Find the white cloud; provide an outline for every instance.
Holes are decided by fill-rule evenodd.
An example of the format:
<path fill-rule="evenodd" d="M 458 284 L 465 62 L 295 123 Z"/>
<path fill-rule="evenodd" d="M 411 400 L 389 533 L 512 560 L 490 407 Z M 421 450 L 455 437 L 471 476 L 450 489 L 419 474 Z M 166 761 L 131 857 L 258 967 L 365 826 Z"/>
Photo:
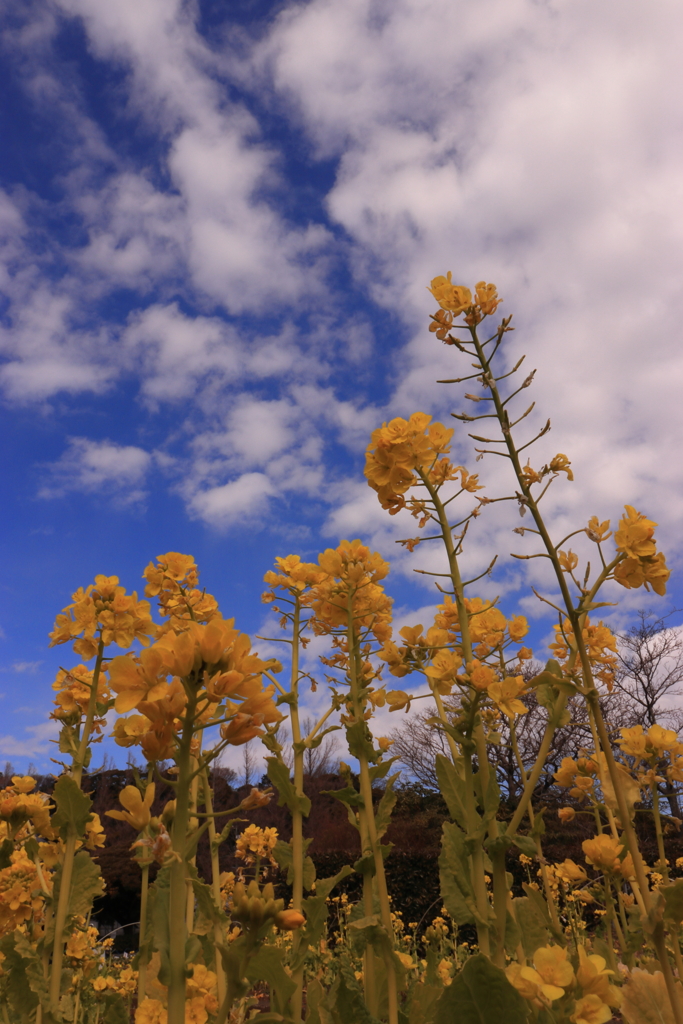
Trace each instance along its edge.
<path fill-rule="evenodd" d="M 27 735 L 23 738 L 8 734 L 0 737 L 0 757 L 21 757 L 32 758 L 47 754 L 52 749 L 50 741 L 57 737 L 59 730 L 59 723 L 52 721 L 48 721 L 35 726 L 26 727 L 24 731 Z"/>
<path fill-rule="evenodd" d="M 16 661 L 12 663 L 11 670 L 17 673 L 27 673 L 32 674 L 36 672 L 43 662 L 41 661 Z"/>
<path fill-rule="evenodd" d="M 199 380 L 209 374 L 222 385 L 233 380 L 241 374 L 243 356 L 233 328 L 221 319 L 201 316 L 191 317 L 183 314 L 175 303 L 168 306 L 154 305 L 139 313 L 133 314 L 123 336 L 123 342 L 138 365 L 143 382 L 142 393 L 149 399 L 170 401 L 192 396 Z"/>
<path fill-rule="evenodd" d="M 39 497 L 48 499 L 60 497 L 70 491 L 112 494 L 121 505 L 131 505 L 143 499 L 146 494 L 141 488 L 152 462 L 152 455 L 138 447 L 121 445 L 108 440 L 94 441 L 81 437 L 74 437 L 69 440 L 69 445 L 59 460 L 46 467 L 47 473 L 44 484 L 39 491 Z"/>
<path fill-rule="evenodd" d="M 189 500 L 189 512 L 214 527 L 224 527 L 253 516 L 261 516 L 268 509 L 268 500 L 275 492 L 273 485 L 267 476 L 262 473 L 244 473 L 237 479 L 225 484 L 199 491 Z"/>

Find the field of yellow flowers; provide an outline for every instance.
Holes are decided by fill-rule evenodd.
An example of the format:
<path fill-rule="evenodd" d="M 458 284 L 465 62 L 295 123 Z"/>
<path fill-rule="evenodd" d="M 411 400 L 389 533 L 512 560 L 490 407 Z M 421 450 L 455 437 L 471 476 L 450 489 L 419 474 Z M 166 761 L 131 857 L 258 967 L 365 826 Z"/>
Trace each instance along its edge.
<path fill-rule="evenodd" d="M 525 1024 L 606 1024 L 614 1015 L 630 1024 L 683 1024 L 680 929 L 683 918 L 683 884 L 665 858 L 658 783 L 683 779 L 683 748 L 674 732 L 660 726 L 624 728 L 614 744 L 602 715 L 599 694 L 613 685 L 617 647 L 612 631 L 597 618 L 605 582 L 664 594 L 669 573 L 654 536 L 656 523 L 628 504 L 615 529 L 592 516 L 558 541 L 550 533 L 540 508 L 549 487 L 573 479 L 570 459 L 560 452 L 534 468 L 528 451 L 550 428 L 528 437 L 519 395 L 533 383 L 506 366 L 505 343 L 512 317 L 488 328 L 500 302 L 494 285 L 458 286 L 449 275 L 431 281 L 438 307 L 429 329 L 463 361 L 463 376 L 444 383 L 468 385 L 468 410 L 454 413 L 481 455 L 492 452 L 504 459 L 510 471 L 508 492 L 484 497 L 478 475 L 449 460 L 453 431 L 421 411 L 377 427 L 368 446 L 365 474 L 386 513 L 409 512 L 417 535 L 401 541 L 411 553 L 435 541 L 445 552 L 432 624 L 392 630 L 392 601 L 384 586 L 390 565 L 359 540 L 345 541 L 306 564 L 295 553 L 277 559 L 263 598 L 280 616 L 288 647 L 287 668 L 261 656 L 201 585 L 193 557 L 170 551 L 145 568 L 145 599 L 126 593 L 116 577 L 97 576 L 57 617 L 50 642 L 71 645 L 78 663 L 56 676 L 53 717 L 60 721 L 61 772 L 50 796 L 36 791 L 34 778 L 15 776 L 0 794 L 0 1001 L 4 1024 L 242 1024 L 377 1024 Z M 439 865 L 443 906 L 423 935 L 392 906 L 387 889 L 385 836 L 396 799 L 391 740 L 372 732 L 376 708 L 399 710 L 427 695 L 449 752 L 438 756 L 437 776 L 451 819 L 444 823 Z M 104 886 L 96 858 L 106 839 L 86 788 L 92 746 L 103 734 L 113 708 L 115 743 L 140 749 L 147 769 L 120 793 L 120 810 L 109 811 L 139 833 L 131 851 L 142 876 L 139 949 L 133 958 L 113 956 L 111 939 L 100 940 L 90 917 Z M 522 558 L 545 558 L 555 580 L 550 593 L 536 595 L 556 612 L 553 658 L 533 677 L 523 670 L 534 654 L 525 644 L 527 621 L 476 595 L 477 580 L 462 579 L 461 558 L 470 525 L 495 501 L 506 501 L 521 517 Z M 331 878 L 317 879 L 302 828 L 311 806 L 304 790 L 304 755 L 341 727 L 355 770 L 342 762 L 343 788 L 334 792 L 359 835 L 361 857 Z M 563 762 L 554 779 L 572 797 L 559 818 L 588 815 L 595 835 L 583 843 L 584 862 L 548 863 L 543 854 L 544 823 L 533 798 L 556 729 L 567 723 L 569 698 L 589 722 L 593 748 Z M 228 812 L 214 812 L 209 768 L 225 749 L 256 738 L 266 744 L 270 789 L 255 789 Z M 301 654 L 311 637 L 322 638 L 330 698 L 321 720 L 305 727 L 300 716 Z M 283 843 L 275 829 L 250 825 L 236 834 L 237 872 L 220 872 L 219 850 L 241 815 L 274 799 L 291 815 L 292 841 Z M 501 820 L 499 787 L 487 751 L 501 742 L 502 721 L 525 784 L 512 818 Z M 526 771 L 517 747 L 515 728 L 531 692 L 547 714 L 537 762 Z M 650 807 L 660 855 L 655 865 L 644 862 L 632 822 L 636 803 Z M 160 762 L 171 762 L 172 800 L 152 816 Z M 353 871 L 362 879 L 362 898 L 355 904 L 334 888 Z M 513 856 L 528 870 L 524 895 L 513 895 L 509 867 Z M 195 865 L 198 841 L 207 834 L 212 871 L 201 878 Z M 287 873 L 289 900 L 277 899 L 272 872 L 276 864 Z M 292 735 L 293 772 L 277 735 L 285 718 Z M 402 679 L 408 688 L 390 687 L 388 677 Z M 587 908 L 602 924 L 586 926 Z"/>

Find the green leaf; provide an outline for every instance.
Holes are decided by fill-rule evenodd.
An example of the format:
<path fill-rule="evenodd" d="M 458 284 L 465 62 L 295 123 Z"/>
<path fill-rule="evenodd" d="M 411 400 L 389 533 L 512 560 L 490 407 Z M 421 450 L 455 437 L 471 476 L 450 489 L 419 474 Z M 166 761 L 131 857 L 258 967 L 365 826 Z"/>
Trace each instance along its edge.
<path fill-rule="evenodd" d="M 567 939 L 562 930 L 555 927 L 552 922 L 546 901 L 541 892 L 524 883 L 523 886 L 525 892 L 541 916 L 547 927 L 557 942 L 563 946 L 567 946 Z"/>
<path fill-rule="evenodd" d="M 466 812 L 463 800 L 464 794 L 464 781 L 461 777 L 456 767 L 451 760 L 442 754 L 438 754 L 436 758 L 436 773 L 438 784 L 451 816 L 463 830 L 467 828 Z"/>
<path fill-rule="evenodd" d="M 28 982 L 27 975 L 27 963 L 16 947 L 16 937 L 20 933 L 16 932 L 4 937 L 0 942 L 0 951 L 4 955 L 3 970 L 4 994 L 12 1009 L 16 1020 L 27 1019 L 35 1010 L 39 1001 L 37 996 Z"/>
<path fill-rule="evenodd" d="M 360 874 L 370 873 L 374 878 L 376 872 L 374 855 L 371 852 L 366 854 L 354 863 L 353 869 Z M 379 845 L 379 847 L 383 861 L 387 859 L 393 848 L 393 843 L 385 843 Z"/>
<path fill-rule="evenodd" d="M 338 790 L 330 790 L 322 791 L 324 795 L 329 795 L 340 801 L 346 806 L 350 808 L 364 808 L 364 801 L 360 793 L 351 786 L 348 786 Z"/>
<path fill-rule="evenodd" d="M 531 958 L 537 949 L 548 944 L 549 940 L 549 930 L 545 916 L 528 897 L 518 897 L 513 899 L 513 908 L 521 934 L 521 940 L 526 957 Z"/>
<path fill-rule="evenodd" d="M 530 836 L 515 835 L 512 840 L 512 842 L 524 855 L 532 858 L 537 856 L 538 852 L 535 840 Z"/>
<path fill-rule="evenodd" d="M 108 1024 L 130 1024 L 130 1013 L 123 998 L 119 993 L 107 992 L 103 999 L 104 1011 L 101 1019 Z"/>
<path fill-rule="evenodd" d="M 390 823 L 391 815 L 397 799 L 397 795 L 393 789 L 394 784 L 401 774 L 397 772 L 388 779 L 385 790 L 383 794 L 375 814 L 375 820 L 378 838 L 381 838 L 386 832 Z"/>
<path fill-rule="evenodd" d="M 489 1024 L 499 1024 L 502 1020 L 507 1024 L 526 1024 L 529 1014 L 529 1006 L 507 979 L 503 970 L 493 965 L 487 957 L 480 953 L 467 961 L 462 971 L 443 992 L 438 1002 L 433 1024 Z"/>
<path fill-rule="evenodd" d="M 290 812 L 300 811 L 306 818 L 310 812 L 311 802 L 309 798 L 303 794 L 299 796 L 290 778 L 289 768 L 275 757 L 269 757 L 265 759 L 268 766 L 267 773 L 269 778 L 279 793 L 278 806 L 287 806 Z"/>
<path fill-rule="evenodd" d="M 437 1001 L 443 990 L 443 986 L 436 984 L 431 984 L 419 982 L 413 986 L 410 993 L 407 1010 L 408 1024 L 432 1024 Z"/>
<path fill-rule="evenodd" d="M 323 935 L 329 911 L 327 898 L 334 887 L 344 878 L 353 873 L 353 869 L 347 864 L 334 876 L 318 881 L 316 885 L 316 894 L 307 898 L 302 901 L 302 909 L 306 918 L 306 922 L 300 933 L 299 944 L 290 966 L 292 971 L 298 970 L 304 962 L 308 948 L 318 944 Z"/>
<path fill-rule="evenodd" d="M 90 809 L 92 805 L 92 801 L 80 788 L 72 777 L 63 774 L 58 780 L 53 791 L 52 798 L 57 808 L 51 819 L 51 825 L 59 830 L 61 838 L 65 840 L 72 834 L 80 838 L 84 835 L 86 825 L 91 818 Z"/>
<path fill-rule="evenodd" d="M 79 915 L 87 918 L 91 910 L 94 900 L 104 892 L 104 885 L 99 866 L 95 863 L 88 852 L 80 849 L 76 854 L 74 858 L 68 908 L 68 916 L 73 917 Z M 55 907 L 59 900 L 59 895 L 61 887 L 63 865 L 59 864 L 56 869 L 54 877 L 53 900 Z"/>
<path fill-rule="evenodd" d="M 370 731 L 365 721 L 361 720 L 346 727 L 346 733 L 349 750 L 352 756 L 360 760 L 364 755 L 370 763 L 374 763 L 378 755 L 375 751 L 372 743 Z"/>
<path fill-rule="evenodd" d="M 347 955 L 341 955 L 339 963 L 339 972 L 331 988 L 320 1005 L 329 1012 L 329 1020 L 334 1024 L 381 1024 L 367 1009 L 361 988 L 355 977 L 353 966 Z"/>
<path fill-rule="evenodd" d="M 5 869 L 11 865 L 11 855 L 14 851 L 15 847 L 14 843 L 10 838 L 5 838 L 0 846 L 0 869 Z"/>
<path fill-rule="evenodd" d="M 207 933 L 213 924 L 219 924 L 223 925 L 227 923 L 227 918 L 225 914 L 216 904 L 212 888 L 199 878 L 196 868 L 190 864 L 188 868 L 196 901 L 197 917 L 193 930 L 199 934 Z"/>
<path fill-rule="evenodd" d="M 515 918 L 508 907 L 506 915 L 506 921 L 505 940 L 504 944 L 506 952 L 513 955 L 522 941 L 521 931 Z"/>
<path fill-rule="evenodd" d="M 665 901 L 664 918 L 680 925 L 683 920 L 683 879 L 680 879 L 671 885 L 660 888 L 660 892 L 663 896 Z"/>
<path fill-rule="evenodd" d="M 322 1024 L 319 1011 L 319 1007 L 325 995 L 325 990 L 319 981 L 312 977 L 308 982 L 306 988 L 306 996 L 307 1012 L 305 1020 L 307 1024 Z"/>
<path fill-rule="evenodd" d="M 50 1002 L 48 988 L 43 969 L 43 965 L 37 953 L 35 945 L 31 943 L 25 935 L 16 930 L 15 935 L 15 950 L 24 959 L 26 979 L 32 992 L 34 993 L 45 1010 L 49 1008 Z"/>
<path fill-rule="evenodd" d="M 78 735 L 74 727 L 66 724 L 64 724 L 59 732 L 58 748 L 61 753 L 71 754 L 74 758 L 78 753 L 79 741 Z"/>
<path fill-rule="evenodd" d="M 398 760 L 398 755 L 384 760 L 376 764 L 369 766 L 369 774 L 371 782 L 373 783 L 386 777 L 387 774 L 392 765 Z"/>
<path fill-rule="evenodd" d="M 293 840 L 286 843 L 279 839 L 273 851 L 273 857 L 281 868 L 287 870 L 287 876 L 286 880 L 288 885 L 292 885 L 294 880 L 293 849 Z M 305 889 L 310 890 L 315 882 L 315 867 L 314 863 L 310 857 L 305 857 L 303 867 L 303 884 Z M 303 841 L 303 848 L 305 852 L 312 841 L 310 838 Z"/>
<path fill-rule="evenodd" d="M 476 908 L 470 877 L 470 866 L 466 846 L 466 837 L 460 828 L 453 823 L 443 822 L 442 845 L 439 860 L 439 866 L 442 898 L 449 914 L 458 925 L 470 924 L 475 922 Z"/>
<path fill-rule="evenodd" d="M 296 989 L 296 984 L 286 971 L 283 965 L 283 958 L 288 954 L 284 948 L 271 945 L 263 945 L 255 955 L 249 959 L 245 974 L 251 982 L 264 981 L 271 987 L 275 1012 L 285 1014 L 288 1001 Z"/>

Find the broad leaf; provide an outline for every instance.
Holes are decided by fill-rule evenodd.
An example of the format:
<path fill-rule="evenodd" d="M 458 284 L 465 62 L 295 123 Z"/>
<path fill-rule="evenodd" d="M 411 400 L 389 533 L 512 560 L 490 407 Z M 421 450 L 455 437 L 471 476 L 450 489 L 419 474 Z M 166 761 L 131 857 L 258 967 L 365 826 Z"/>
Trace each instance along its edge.
<path fill-rule="evenodd" d="M 462 971 L 443 992 L 438 1002 L 433 1024 L 489 1024 L 526 1024 L 529 1014 L 529 1006 L 508 980 L 503 970 L 493 965 L 485 955 L 479 954 L 467 960 Z"/>
<path fill-rule="evenodd" d="M 441 889 L 444 903 L 449 914 L 458 925 L 470 924 L 475 922 L 475 901 L 470 879 L 470 866 L 466 848 L 466 837 L 456 824 L 444 822 L 441 852 L 439 858 Z"/>
<path fill-rule="evenodd" d="M 310 799 L 303 794 L 299 796 L 290 778 L 289 768 L 275 757 L 269 757 L 265 759 L 268 766 L 267 775 L 279 793 L 278 806 L 287 806 L 290 812 L 300 811 L 307 818 L 311 807 Z"/>
<path fill-rule="evenodd" d="M 451 760 L 442 754 L 438 754 L 436 758 L 436 775 L 441 793 L 447 805 L 450 815 L 462 829 L 466 829 L 467 821 L 464 803 L 464 783 L 459 774 L 456 767 Z"/>
<path fill-rule="evenodd" d="M 71 835 L 83 837 L 86 825 L 91 817 L 90 810 L 92 803 L 91 799 L 83 792 L 72 777 L 65 775 L 59 778 L 53 791 L 52 798 L 57 808 L 51 819 L 51 825 L 59 830 L 61 838 L 65 840 Z"/>

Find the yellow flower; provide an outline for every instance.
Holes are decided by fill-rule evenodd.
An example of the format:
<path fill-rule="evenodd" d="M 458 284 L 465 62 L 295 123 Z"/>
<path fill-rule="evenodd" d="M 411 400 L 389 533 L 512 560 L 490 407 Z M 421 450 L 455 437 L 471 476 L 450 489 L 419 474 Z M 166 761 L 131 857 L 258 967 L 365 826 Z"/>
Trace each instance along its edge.
<path fill-rule="evenodd" d="M 135 1011 L 135 1024 L 167 1024 L 168 1019 L 167 1012 L 160 1000 L 145 998 Z"/>
<path fill-rule="evenodd" d="M 617 987 L 610 984 L 610 979 L 613 975 L 612 971 L 606 969 L 606 960 L 598 955 L 588 955 L 584 947 L 579 945 L 578 949 L 579 959 L 579 967 L 577 971 L 577 980 L 582 989 L 584 995 L 593 995 L 598 997 L 602 1002 L 614 1007 L 619 1007 L 621 1000 L 621 992 Z"/>
<path fill-rule="evenodd" d="M 586 881 L 588 877 L 586 871 L 582 866 L 578 865 L 568 857 L 565 861 L 554 866 L 555 873 L 566 885 L 570 886 L 579 885 Z"/>
<path fill-rule="evenodd" d="M 475 659 L 472 663 L 468 663 L 467 667 L 470 681 L 473 687 L 478 690 L 483 691 L 487 690 L 494 684 L 498 682 L 498 678 L 494 670 L 489 666 L 481 663 Z"/>
<path fill-rule="evenodd" d="M 409 969 L 417 969 L 417 964 L 414 963 L 413 958 L 408 954 L 397 950 L 396 955 L 404 968 Z"/>
<path fill-rule="evenodd" d="M 602 872 L 612 874 L 618 874 L 628 879 L 634 876 L 633 862 L 629 853 L 621 859 L 625 847 L 611 836 L 600 834 L 593 839 L 585 840 L 582 844 L 582 848 L 588 862 Z"/>
<path fill-rule="evenodd" d="M 609 1006 L 603 1002 L 597 995 L 587 995 L 578 1000 L 573 1013 L 569 1019 L 574 1024 L 604 1024 L 612 1018 L 612 1012 Z"/>
<path fill-rule="evenodd" d="M 99 815 L 93 812 L 91 821 L 86 823 L 85 834 L 85 848 L 91 851 L 105 847 L 106 837 Z"/>
<path fill-rule="evenodd" d="M 519 615 L 512 618 L 508 621 L 508 633 L 511 639 L 518 644 L 527 633 L 529 629 L 527 620 L 524 616 Z M 521 656 L 521 652 L 519 652 L 519 656 Z"/>
<path fill-rule="evenodd" d="M 36 785 L 36 780 L 30 776 L 12 776 L 11 782 L 14 789 L 17 793 L 27 794 L 32 792 Z"/>
<path fill-rule="evenodd" d="M 401 690 L 393 690 L 386 693 L 386 701 L 389 706 L 389 712 L 401 710 L 409 711 L 411 699 L 411 695 Z"/>
<path fill-rule="evenodd" d="M 436 969 L 443 986 L 449 986 L 453 980 L 452 976 L 453 962 L 445 958 L 441 960 Z"/>
<path fill-rule="evenodd" d="M 531 1001 L 535 1001 L 539 1000 L 540 992 L 540 988 L 543 984 L 542 978 L 534 969 L 527 966 L 516 963 L 512 963 L 506 969 L 506 975 L 508 979 L 513 986 L 520 994 L 524 998 Z M 557 994 L 551 996 L 551 998 L 560 998 L 564 993 L 563 989 L 559 989 Z"/>
<path fill-rule="evenodd" d="M 446 277 L 438 276 L 432 279 L 429 290 L 442 308 L 457 315 L 473 305 L 471 290 L 463 286 L 452 285 L 452 274 L 450 270 Z"/>
<path fill-rule="evenodd" d="M 440 650 L 433 657 L 432 664 L 425 669 L 425 673 L 432 685 L 441 695 L 450 693 L 458 672 L 462 664 L 462 658 L 455 652 L 448 650 Z"/>
<path fill-rule="evenodd" d="M 622 728 L 620 731 L 620 738 L 617 742 L 623 752 L 627 755 L 642 759 L 647 758 L 647 739 L 643 729 L 642 725 L 638 725 L 628 728 Z"/>
<path fill-rule="evenodd" d="M 533 957 L 533 965 L 543 980 L 544 986 L 554 986 L 561 989 L 569 987 L 574 982 L 574 973 L 573 968 L 567 957 L 567 950 L 559 946 L 552 945 L 537 949 Z M 548 998 L 559 998 L 558 996 L 552 997 Z"/>
<path fill-rule="evenodd" d="M 568 822 L 574 819 L 576 815 L 576 810 L 572 807 L 566 806 L 558 810 L 558 816 L 561 822 L 564 823 Z"/>
<path fill-rule="evenodd" d="M 561 472 L 565 472 L 569 481 L 574 481 L 573 473 L 570 468 L 571 463 L 567 456 L 559 452 L 551 461 L 548 466 L 549 471 L 558 475 Z"/>
<path fill-rule="evenodd" d="M 253 863 L 255 857 L 270 856 L 278 840 L 278 833 L 275 827 L 263 829 L 253 824 L 249 824 L 237 839 L 235 855 L 249 863 Z"/>
<path fill-rule="evenodd" d="M 526 689 L 526 684 L 522 676 L 506 677 L 503 681 L 491 684 L 488 688 L 488 695 L 506 716 L 511 719 L 518 715 L 525 714 L 529 710 L 519 697 Z"/>
<path fill-rule="evenodd" d="M 655 528 L 657 524 L 636 511 L 631 505 L 625 505 L 627 515 L 620 520 L 619 527 L 614 536 L 615 543 L 618 550 L 623 552 L 631 558 L 641 559 L 653 556 L 656 550 L 656 543 L 653 539 Z"/>
<path fill-rule="evenodd" d="M 610 525 L 610 520 L 600 522 L 597 516 L 592 516 L 589 520 L 588 525 L 585 531 L 588 537 L 596 543 L 602 542 L 611 536 Z"/>
<path fill-rule="evenodd" d="M 122 811 L 113 810 L 105 812 L 107 815 L 118 820 L 126 821 L 139 832 L 149 824 L 151 816 L 150 809 L 155 793 L 155 783 L 150 783 L 146 786 L 144 801 L 137 786 L 128 785 L 119 793 L 119 801 L 126 810 Z"/>

